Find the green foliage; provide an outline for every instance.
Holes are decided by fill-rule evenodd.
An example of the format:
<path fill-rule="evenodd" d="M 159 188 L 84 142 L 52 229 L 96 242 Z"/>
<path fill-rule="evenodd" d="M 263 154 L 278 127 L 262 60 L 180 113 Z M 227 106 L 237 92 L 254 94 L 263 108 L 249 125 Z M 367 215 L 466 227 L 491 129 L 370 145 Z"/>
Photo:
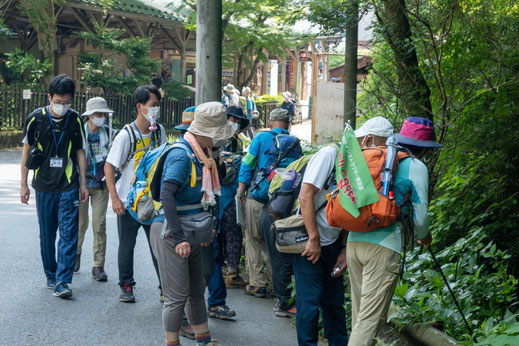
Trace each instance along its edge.
<path fill-rule="evenodd" d="M 31 54 L 23 51 L 17 48 L 14 52 L 10 52 L 6 53 L 8 59 L 6 62 L 6 66 L 14 78 L 18 79 L 19 84 L 30 89 L 40 87 L 44 84 L 43 81 L 44 76 L 50 71 L 51 67 L 50 61 L 46 59 L 41 61 Z"/>
<path fill-rule="evenodd" d="M 269 94 L 266 94 L 255 97 L 255 102 L 258 103 L 275 102 L 280 105 L 283 103 L 283 97 L 279 94 L 275 96 L 273 96 Z"/>
<path fill-rule="evenodd" d="M 99 87 L 103 89 L 105 93 L 124 93 L 130 95 L 133 93 L 137 86 L 149 83 L 151 78 L 152 73 L 159 71 L 160 63 L 158 60 L 150 58 L 151 44 L 152 38 L 142 38 L 138 37 L 122 38 L 123 32 L 119 30 L 108 29 L 97 25 L 95 33 L 86 32 L 82 32 L 76 35 L 84 39 L 89 43 L 97 47 L 98 51 L 94 53 L 79 53 L 78 69 L 83 72 L 81 78 L 86 87 Z M 126 66 L 127 70 L 125 74 L 121 72 Z"/>
<path fill-rule="evenodd" d="M 167 99 L 174 100 L 191 97 L 193 94 L 189 89 L 182 87 L 182 83 L 175 81 L 172 80 L 162 84 L 162 89 L 164 90 L 165 96 Z"/>
<path fill-rule="evenodd" d="M 510 318 L 519 311 L 516 302 L 517 296 L 516 291 L 517 279 L 508 273 L 507 262 L 511 257 L 508 253 L 498 249 L 480 227 L 466 228 L 465 236 L 453 244 L 444 248 L 437 256 L 444 272 L 476 337 L 488 336 L 489 332 L 488 324 L 498 322 L 509 323 Z M 470 340 L 472 336 L 468 335 L 463 321 L 448 290 L 439 273 L 434 266 L 430 254 L 419 251 L 412 251 L 409 256 L 404 279 L 395 290 L 394 303 L 401 308 L 393 313 L 390 317 L 398 322 L 412 323 L 433 322 L 444 326 L 444 331 L 455 338 Z"/>

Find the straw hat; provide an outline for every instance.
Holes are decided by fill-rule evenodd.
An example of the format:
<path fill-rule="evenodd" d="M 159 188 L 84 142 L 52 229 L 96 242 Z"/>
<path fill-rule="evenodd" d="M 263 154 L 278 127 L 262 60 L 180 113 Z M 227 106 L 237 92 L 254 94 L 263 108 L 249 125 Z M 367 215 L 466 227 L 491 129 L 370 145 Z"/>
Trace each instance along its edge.
<path fill-rule="evenodd" d="M 114 112 L 108 108 L 107 103 L 105 99 L 101 97 L 95 97 L 93 98 L 92 98 L 87 101 L 86 110 L 82 115 L 84 116 L 88 116 L 92 114 L 97 112 L 102 113 L 109 113 Z"/>
<path fill-rule="evenodd" d="M 211 138 L 215 141 L 229 139 L 234 135 L 234 129 L 228 122 L 226 108 L 221 102 L 207 102 L 197 106 L 195 112 L 195 117 L 188 130 L 190 132 L 194 134 Z"/>

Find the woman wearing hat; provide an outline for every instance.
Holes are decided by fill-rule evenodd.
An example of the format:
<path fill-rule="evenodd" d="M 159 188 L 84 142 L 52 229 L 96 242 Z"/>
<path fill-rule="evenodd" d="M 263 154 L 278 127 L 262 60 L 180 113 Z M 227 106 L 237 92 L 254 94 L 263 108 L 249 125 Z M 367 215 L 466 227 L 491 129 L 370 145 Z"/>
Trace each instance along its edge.
<path fill-rule="evenodd" d="M 285 109 L 289 112 L 288 113 L 290 116 L 291 121 L 293 121 L 295 114 L 295 106 L 292 100 L 291 99 L 291 93 L 288 91 L 286 91 L 282 93 L 283 99 L 284 100 L 281 106 L 281 108 Z"/>
<path fill-rule="evenodd" d="M 105 99 L 101 97 L 95 97 L 87 100 L 86 110 L 82 115 L 88 119 L 84 126 L 87 139 L 84 144 L 84 149 L 87 161 L 86 182 L 92 207 L 93 252 L 94 261 L 92 271 L 92 276 L 95 280 L 103 282 L 107 281 L 107 276 L 104 270 L 106 247 L 106 214 L 109 194 L 104 181 L 104 164 L 109 151 L 110 137 L 109 127 L 105 125 L 106 118 L 111 111 L 108 107 Z M 73 271 L 77 272 L 80 268 L 80 261 L 85 234 L 89 224 L 88 211 L 88 200 L 80 204 L 79 209 L 79 224 L 78 243 L 75 267 Z"/>
<path fill-rule="evenodd" d="M 189 321 L 193 328 L 198 345 L 219 345 L 216 341 L 212 340 L 208 329 L 207 316 L 204 297 L 205 285 L 201 245 L 210 245 L 211 242 L 201 244 L 188 240 L 186 232 L 196 233 L 197 229 L 183 229 L 181 225 L 182 219 L 189 219 L 189 215 L 201 213 L 209 207 L 216 204 L 216 196 L 221 195 L 220 184 L 216 164 L 211 155 L 211 148 L 215 142 L 228 139 L 234 134 L 234 128 L 228 123 L 225 107 L 219 102 L 207 102 L 196 107 L 194 119 L 184 136 L 179 140 L 183 148 L 175 147 L 168 152 L 164 164 L 161 181 L 161 199 L 163 207 L 163 214 L 156 217 L 151 227 L 152 245 L 158 261 L 165 301 L 163 311 L 163 325 L 167 345 L 179 345 L 179 332 L 181 328 L 183 311 L 185 307 Z M 167 220 L 167 226 L 163 231 L 163 224 Z"/>
<path fill-rule="evenodd" d="M 388 310 L 399 277 L 402 246 L 401 230 L 397 222 L 392 225 L 364 233 L 349 232 L 346 252 L 352 297 L 352 330 L 348 345 L 352 346 L 365 345 L 374 345 L 376 336 L 380 327 L 386 319 Z M 439 148 L 443 146 L 434 140 L 434 127 L 430 120 L 418 117 L 413 117 L 406 119 L 399 134 L 392 134 L 393 128 L 387 119 L 375 117 L 363 124 L 355 133 L 362 146 L 384 146 L 388 136 L 395 136 L 400 144 L 410 150 L 413 156 L 401 160 L 393 178 L 393 189 L 396 202 L 405 211 L 412 211 L 414 230 L 419 238 L 418 242 L 427 247 L 431 244 L 431 236 L 429 229 L 428 202 L 428 168 L 416 157 L 428 148 Z"/>

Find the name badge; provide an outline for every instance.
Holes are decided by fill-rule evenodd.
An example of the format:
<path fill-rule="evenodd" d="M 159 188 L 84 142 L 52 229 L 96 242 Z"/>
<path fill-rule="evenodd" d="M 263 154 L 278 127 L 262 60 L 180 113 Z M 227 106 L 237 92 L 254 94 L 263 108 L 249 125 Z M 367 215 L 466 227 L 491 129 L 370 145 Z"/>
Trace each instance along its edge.
<path fill-rule="evenodd" d="M 102 154 L 99 154 L 95 156 L 95 161 L 97 162 L 101 162 L 103 161 L 103 157 Z"/>
<path fill-rule="evenodd" d="M 63 158 L 60 158 L 56 157 L 54 158 L 50 158 L 50 167 L 53 168 L 62 168 L 63 166 Z"/>

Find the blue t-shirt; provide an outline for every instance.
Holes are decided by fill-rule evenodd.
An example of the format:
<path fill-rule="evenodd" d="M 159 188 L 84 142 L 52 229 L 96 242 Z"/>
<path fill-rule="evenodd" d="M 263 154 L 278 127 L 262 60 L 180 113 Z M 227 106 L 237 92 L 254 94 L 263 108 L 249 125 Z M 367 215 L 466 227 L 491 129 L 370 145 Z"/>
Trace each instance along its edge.
<path fill-rule="evenodd" d="M 196 204 L 200 204 L 203 194 L 202 190 L 202 165 L 195 156 L 196 182 L 195 187 L 191 187 L 192 160 L 188 156 L 185 150 L 181 148 L 172 148 L 167 154 L 164 164 L 161 180 L 161 191 L 163 186 L 164 181 L 171 180 L 178 182 L 181 186 L 175 197 L 177 208 L 184 206 Z M 198 213 L 204 209 L 200 206 L 200 208 L 178 211 L 178 215 L 186 215 Z M 164 222 L 164 215 L 159 215 L 154 220 L 154 222 Z M 180 140 L 190 148 L 192 147 L 185 141 L 182 139 Z"/>

